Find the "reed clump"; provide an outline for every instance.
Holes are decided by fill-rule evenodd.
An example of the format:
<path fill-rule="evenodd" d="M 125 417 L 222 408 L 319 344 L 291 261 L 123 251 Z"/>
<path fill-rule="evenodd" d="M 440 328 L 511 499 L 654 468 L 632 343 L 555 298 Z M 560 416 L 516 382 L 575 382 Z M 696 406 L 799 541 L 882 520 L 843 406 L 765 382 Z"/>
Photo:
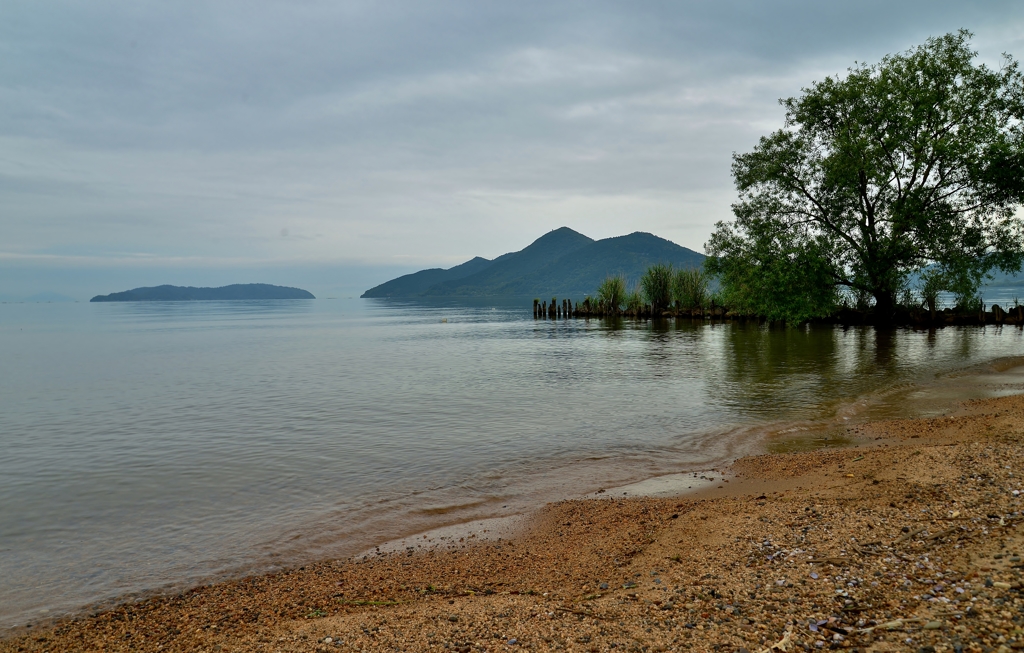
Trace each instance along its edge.
<path fill-rule="evenodd" d="M 645 309 L 644 298 L 639 288 L 634 285 L 634 288 L 626 293 L 624 302 L 625 306 L 625 314 L 633 316 L 640 316 Z"/>
<path fill-rule="evenodd" d="M 670 308 L 672 302 L 674 273 L 671 264 L 658 263 L 649 267 L 640 280 L 640 288 L 645 299 L 649 303 L 654 314 L 659 315 Z"/>
<path fill-rule="evenodd" d="M 618 312 L 623 304 L 627 294 L 626 285 L 626 280 L 622 275 L 616 276 L 608 276 L 599 286 L 597 290 L 597 296 L 598 300 L 608 311 L 613 313 Z"/>
<path fill-rule="evenodd" d="M 704 308 L 710 304 L 709 282 L 708 275 L 703 269 L 695 267 L 677 270 L 673 280 L 672 289 L 677 308 L 689 311 Z"/>

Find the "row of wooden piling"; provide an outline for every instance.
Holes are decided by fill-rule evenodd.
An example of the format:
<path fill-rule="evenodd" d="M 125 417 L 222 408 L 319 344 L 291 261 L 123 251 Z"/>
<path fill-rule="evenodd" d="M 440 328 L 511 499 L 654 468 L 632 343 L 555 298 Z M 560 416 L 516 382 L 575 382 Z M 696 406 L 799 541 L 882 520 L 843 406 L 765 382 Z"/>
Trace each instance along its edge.
<path fill-rule="evenodd" d="M 609 307 L 602 301 L 588 297 L 583 302 L 575 303 L 569 299 L 559 300 L 554 296 L 550 302 L 533 299 L 533 315 L 535 319 L 559 319 L 596 317 L 669 318 L 726 319 L 763 321 L 757 316 L 736 313 L 718 305 L 706 308 L 683 309 L 679 308 L 655 309 L 648 304 L 624 311 L 616 307 Z M 939 311 L 929 311 L 922 309 L 903 310 L 886 320 L 885 324 L 921 327 L 946 326 L 973 326 L 991 324 L 999 325 L 1006 324 L 1024 327 L 1024 304 L 1005 309 L 994 303 L 988 311 L 983 304 L 977 314 L 959 313 L 949 308 Z M 863 324 L 882 323 L 870 310 L 843 309 L 833 317 L 819 320 L 824 323 L 841 324 Z"/>
<path fill-rule="evenodd" d="M 987 311 L 983 304 L 976 313 L 958 312 L 950 308 L 934 311 L 919 309 L 898 312 L 892 322 L 912 326 L 959 326 L 1012 325 L 1024 327 L 1024 305 L 1019 305 L 1005 309 L 994 303 Z M 836 317 L 828 321 L 847 324 L 869 323 L 872 316 L 870 312 L 846 309 L 839 312 Z"/>
<path fill-rule="evenodd" d="M 651 305 L 647 304 L 631 309 L 624 310 L 607 306 L 604 302 L 588 297 L 584 301 L 575 303 L 568 299 L 559 300 L 553 297 L 550 302 L 533 299 L 533 315 L 535 319 L 560 319 L 590 317 L 626 317 L 641 318 L 664 317 L 692 317 L 697 318 L 726 316 L 726 310 L 720 307 L 689 309 L 655 310 Z"/>
<path fill-rule="evenodd" d="M 533 314 L 535 319 L 547 318 L 554 319 L 559 319 L 573 317 L 577 314 L 578 307 L 574 306 L 571 300 L 563 299 L 559 305 L 557 298 L 553 297 L 550 303 L 536 299 L 533 300 Z"/>

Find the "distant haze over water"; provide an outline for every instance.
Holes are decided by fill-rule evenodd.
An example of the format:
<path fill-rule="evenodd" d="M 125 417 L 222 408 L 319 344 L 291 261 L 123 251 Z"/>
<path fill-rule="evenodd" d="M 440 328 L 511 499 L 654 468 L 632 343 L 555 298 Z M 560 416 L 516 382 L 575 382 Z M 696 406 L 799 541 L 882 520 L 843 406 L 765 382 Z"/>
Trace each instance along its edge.
<path fill-rule="evenodd" d="M 708 468 L 747 452 L 808 444 L 789 433 L 813 432 L 839 437 L 843 425 L 877 414 L 927 414 L 938 406 L 934 398 L 964 398 L 968 385 L 951 377 L 995 359 L 1024 353 L 1023 333 L 1017 328 L 952 328 L 931 332 L 821 327 L 786 330 L 743 325 L 678 322 L 533 321 L 528 298 L 502 303 L 474 302 L 431 304 L 373 300 L 87 304 L 10 304 L 0 307 L 0 564 L 0 626 L 23 624 L 119 597 L 320 558 L 349 556 L 376 542 L 453 521 L 515 513 L 547 501 L 664 473 Z M 1020 377 L 990 372 L 992 392 L 1021 392 Z"/>

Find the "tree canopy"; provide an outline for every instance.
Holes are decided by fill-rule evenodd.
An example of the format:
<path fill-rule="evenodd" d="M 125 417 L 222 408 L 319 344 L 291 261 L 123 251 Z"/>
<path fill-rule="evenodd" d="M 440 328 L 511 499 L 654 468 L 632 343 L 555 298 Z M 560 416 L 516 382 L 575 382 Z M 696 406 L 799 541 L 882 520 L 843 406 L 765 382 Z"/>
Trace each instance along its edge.
<path fill-rule="evenodd" d="M 1024 81 L 1016 61 L 1005 54 L 998 70 L 976 63 L 969 32 L 964 30 L 929 40 L 909 51 L 884 57 L 878 65 L 856 64 L 846 75 L 815 82 L 798 97 L 780 101 L 786 111 L 785 127 L 761 139 L 751 153 L 734 154 L 732 171 L 740 198 L 733 206 L 735 222 L 720 222 L 706 246 L 709 270 L 720 278 L 723 300 L 731 307 L 777 319 L 799 320 L 831 314 L 845 297 L 874 305 L 875 313 L 885 320 L 913 279 L 956 294 L 963 301 L 973 300 L 985 275 L 995 268 L 1008 272 L 1018 271 L 1024 258 L 1024 228 L 1016 212 L 1024 197 Z"/>

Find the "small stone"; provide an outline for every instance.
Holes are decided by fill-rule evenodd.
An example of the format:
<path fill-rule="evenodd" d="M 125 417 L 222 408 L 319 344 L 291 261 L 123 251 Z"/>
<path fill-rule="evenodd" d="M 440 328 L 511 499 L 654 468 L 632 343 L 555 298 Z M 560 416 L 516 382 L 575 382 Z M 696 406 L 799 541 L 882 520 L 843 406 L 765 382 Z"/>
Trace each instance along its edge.
<path fill-rule="evenodd" d="M 458 616 L 456 615 L 452 615 L 450 616 L 449 616 L 448 620 L 453 623 L 458 621 Z"/>
<path fill-rule="evenodd" d="M 924 625 L 924 629 L 928 630 L 941 629 L 943 624 L 939 621 L 929 621 Z"/>
<path fill-rule="evenodd" d="M 599 584 L 599 589 L 603 590 L 607 590 L 609 587 L 608 583 L 604 582 L 603 582 Z"/>

